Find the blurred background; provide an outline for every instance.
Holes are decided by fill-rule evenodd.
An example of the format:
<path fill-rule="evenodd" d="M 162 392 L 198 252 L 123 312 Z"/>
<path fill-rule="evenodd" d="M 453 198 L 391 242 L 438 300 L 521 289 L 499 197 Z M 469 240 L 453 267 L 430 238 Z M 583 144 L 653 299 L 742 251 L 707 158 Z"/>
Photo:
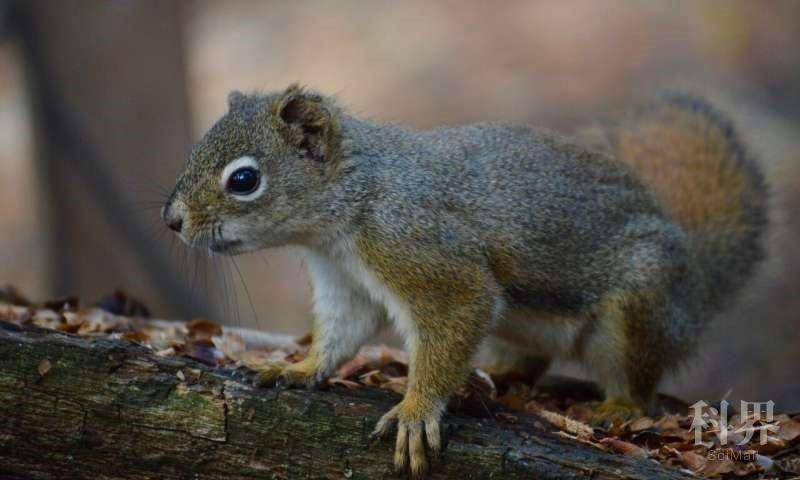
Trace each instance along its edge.
<path fill-rule="evenodd" d="M 0 55 L 0 284 L 13 284 L 35 300 L 75 294 L 87 304 L 118 287 L 143 300 L 158 318 L 208 317 L 222 323 L 301 334 L 309 329 L 310 299 L 300 263 L 282 251 L 240 256 L 234 262 L 186 251 L 161 224 L 158 209 L 195 140 L 224 112 L 229 90 L 273 90 L 297 81 L 337 96 L 351 110 L 371 118 L 419 127 L 486 120 L 522 121 L 566 131 L 609 117 L 663 90 L 678 88 L 698 91 L 712 98 L 735 118 L 744 136 L 762 161 L 772 189 L 771 229 L 767 238 L 769 258 L 745 293 L 714 324 L 698 357 L 688 362 L 685 371 L 662 389 L 692 401 L 722 399 L 775 400 L 778 410 L 800 409 L 800 247 L 800 2 L 712 1 L 667 2 L 564 0 L 512 2 L 363 2 L 323 1 L 274 2 L 34 0 L 0 2 L 3 40 Z"/>

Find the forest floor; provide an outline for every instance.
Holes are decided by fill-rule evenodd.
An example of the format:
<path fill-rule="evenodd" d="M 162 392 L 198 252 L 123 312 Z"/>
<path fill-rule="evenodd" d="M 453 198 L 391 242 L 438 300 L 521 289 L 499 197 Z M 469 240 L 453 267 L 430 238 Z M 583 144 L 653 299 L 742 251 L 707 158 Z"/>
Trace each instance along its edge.
<path fill-rule="evenodd" d="M 769 405 L 743 405 L 748 411 L 722 400 L 714 405 L 699 402 L 691 404 L 663 395 L 659 396 L 658 414 L 600 427 L 592 426 L 589 421 L 594 409 L 602 399 L 599 390 L 591 383 L 559 377 L 548 377 L 535 386 L 523 378 L 498 378 L 476 369 L 465 387 L 452 399 L 449 410 L 469 417 L 502 419 L 513 423 L 518 414 L 532 414 L 540 419 L 541 426 L 561 436 L 605 452 L 651 460 L 701 478 L 800 478 L 800 412 L 772 412 Z M 264 362 L 297 362 L 305 357 L 311 340 L 309 335 L 299 339 L 225 327 L 205 318 L 182 322 L 150 319 L 147 307 L 119 291 L 90 306 L 83 307 L 76 297 L 33 303 L 11 287 L 0 290 L 0 321 L 55 330 L 88 338 L 107 338 L 123 340 L 143 345 L 160 357 L 186 357 L 214 368 L 246 371 Z M 407 358 L 405 352 L 386 346 L 363 347 L 356 357 L 342 366 L 321 388 L 382 389 L 404 394 L 406 388 Z M 44 376 L 52 366 L 44 359 L 39 366 L 39 373 Z"/>

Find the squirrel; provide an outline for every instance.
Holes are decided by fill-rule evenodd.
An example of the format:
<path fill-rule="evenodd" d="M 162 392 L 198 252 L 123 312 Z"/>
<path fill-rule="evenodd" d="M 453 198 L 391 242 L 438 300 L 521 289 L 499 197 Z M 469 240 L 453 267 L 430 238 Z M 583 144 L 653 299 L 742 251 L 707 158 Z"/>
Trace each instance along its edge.
<path fill-rule="evenodd" d="M 307 358 L 293 365 L 266 365 L 258 372 L 263 380 L 313 386 L 335 371 L 384 323 L 395 326 L 410 353 L 408 388 L 402 400 L 378 421 L 373 434 L 380 437 L 397 425 L 394 464 L 417 478 L 424 476 L 430 459 L 440 453 L 442 421 L 448 398 L 466 379 L 477 357 L 496 375 L 521 369 L 541 375 L 553 359 L 575 359 L 586 365 L 606 394 L 595 414 L 598 419 L 622 419 L 641 414 L 650 406 L 661 377 L 679 368 L 691 354 L 710 316 L 730 302 L 731 295 L 742 287 L 763 255 L 760 238 L 766 227 L 767 191 L 760 169 L 737 136 L 730 120 L 703 100 L 682 94 L 666 95 L 615 124 L 576 138 L 520 124 L 484 123 L 420 131 L 365 120 L 350 114 L 333 98 L 294 84 L 277 93 L 229 94 L 229 110 L 194 147 L 162 212 L 163 219 L 188 245 L 230 255 L 279 246 L 293 246 L 303 258 L 313 290 L 313 338 Z"/>

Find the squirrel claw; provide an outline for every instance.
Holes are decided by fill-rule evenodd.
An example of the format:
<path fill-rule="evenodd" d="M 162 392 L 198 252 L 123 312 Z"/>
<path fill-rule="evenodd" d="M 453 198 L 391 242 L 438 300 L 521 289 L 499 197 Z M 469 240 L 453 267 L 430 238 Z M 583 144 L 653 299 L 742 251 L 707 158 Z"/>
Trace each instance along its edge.
<path fill-rule="evenodd" d="M 302 361 L 294 364 L 277 363 L 273 362 L 263 364 L 256 367 L 256 377 L 253 383 L 258 387 L 273 385 L 276 388 L 284 389 L 292 387 L 314 387 L 320 383 L 320 378 L 317 374 L 313 364 L 309 362 Z"/>
<path fill-rule="evenodd" d="M 422 479 L 428 470 L 428 460 L 438 458 L 441 448 L 440 418 L 438 414 L 429 415 L 422 419 L 413 419 L 405 412 L 402 403 L 394 407 L 381 418 L 370 436 L 371 441 L 384 436 L 391 430 L 393 425 L 397 424 L 397 434 L 395 446 L 394 463 L 396 470 L 401 471 L 409 470 L 412 479 Z"/>
<path fill-rule="evenodd" d="M 253 382 L 254 386 L 259 387 L 276 386 L 281 375 L 286 366 L 285 364 L 276 363 L 270 362 L 254 367 L 255 375 Z"/>
<path fill-rule="evenodd" d="M 399 405 L 398 404 L 380 418 L 373 431 L 369 436 L 370 440 L 374 440 L 384 438 L 397 421 L 397 412 Z"/>

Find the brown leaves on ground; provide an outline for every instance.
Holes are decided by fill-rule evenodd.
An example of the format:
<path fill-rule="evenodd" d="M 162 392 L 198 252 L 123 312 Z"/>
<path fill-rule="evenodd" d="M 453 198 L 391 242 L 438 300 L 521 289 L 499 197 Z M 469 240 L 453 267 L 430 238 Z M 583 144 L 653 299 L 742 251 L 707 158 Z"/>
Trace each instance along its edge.
<path fill-rule="evenodd" d="M 666 465 L 684 469 L 706 478 L 800 478 L 800 415 L 775 415 L 771 421 L 733 411 L 729 411 L 727 431 L 717 428 L 721 423 L 719 408 L 706 407 L 701 411 L 703 420 L 712 427 L 701 429 L 700 444 L 696 442 L 692 411 L 688 405 L 674 399 L 662 398 L 662 416 L 637 418 L 604 430 L 593 428 L 587 422 L 601 399 L 595 386 L 587 382 L 551 377 L 536 386 L 517 380 L 494 378 L 477 369 L 464 387 L 454 397 L 449 409 L 465 415 L 493 417 L 500 422 L 514 422 L 518 411 L 537 415 L 558 435 L 610 452 L 633 457 L 652 459 Z M 305 358 L 311 342 L 310 334 L 279 346 L 250 348 L 240 332 L 228 331 L 215 322 L 205 319 L 195 319 L 187 323 L 146 319 L 147 307 L 119 290 L 92 307 L 81 308 L 77 298 L 64 298 L 40 304 L 32 303 L 13 288 L 0 289 L 0 321 L 52 329 L 88 337 L 106 336 L 125 340 L 146 346 L 161 356 L 184 356 L 215 367 L 233 368 L 269 362 L 296 362 Z M 403 394 L 407 387 L 408 357 L 403 351 L 385 346 L 363 347 L 354 358 L 343 365 L 327 383 L 328 388 L 380 388 Z M 44 377 L 52 368 L 51 360 L 43 360 L 38 367 L 39 374 Z M 180 371 L 178 380 L 185 381 L 185 373 Z M 768 432 L 762 442 L 761 431 Z"/>
<path fill-rule="evenodd" d="M 565 379 L 551 378 L 537 387 L 516 383 L 498 386 L 505 392 L 496 399 L 510 409 L 536 414 L 551 424 L 559 435 L 609 451 L 629 456 L 654 459 L 663 464 L 685 469 L 705 478 L 796 478 L 800 471 L 800 415 L 775 414 L 770 421 L 765 421 L 765 411 L 761 412 L 760 418 L 752 412 L 748 415 L 733 411 L 728 411 L 726 431 L 715 427 L 723 424 L 719 409 L 707 407 L 701 411 L 702 418 L 709 426 L 701 431 L 701 444 L 696 443 L 693 412 L 689 406 L 663 396 L 660 407 L 665 413 L 658 417 L 641 417 L 611 427 L 607 430 L 593 429 L 588 424 L 594 407 L 598 404 L 599 398 L 591 399 L 583 395 L 581 382 Z M 762 441 L 761 434 L 762 430 L 769 432 Z"/>

